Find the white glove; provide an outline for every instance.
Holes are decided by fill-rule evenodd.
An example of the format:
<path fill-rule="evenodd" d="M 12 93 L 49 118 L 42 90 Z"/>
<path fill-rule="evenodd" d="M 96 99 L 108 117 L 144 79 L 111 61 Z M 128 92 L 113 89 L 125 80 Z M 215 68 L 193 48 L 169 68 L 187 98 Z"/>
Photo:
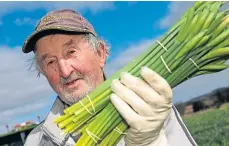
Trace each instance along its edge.
<path fill-rule="evenodd" d="M 112 82 L 111 87 L 113 92 L 111 96 L 111 101 L 121 115 L 123 117 L 130 127 L 127 131 L 127 135 L 124 139 L 127 146 L 162 146 L 168 145 L 167 140 L 164 133 L 163 126 L 164 122 L 167 118 L 171 110 L 172 104 L 172 90 L 166 80 L 161 77 L 157 73 L 146 67 L 142 67 L 140 73 L 144 80 L 136 77 L 128 73 L 121 73 L 120 81 L 116 79 Z"/>

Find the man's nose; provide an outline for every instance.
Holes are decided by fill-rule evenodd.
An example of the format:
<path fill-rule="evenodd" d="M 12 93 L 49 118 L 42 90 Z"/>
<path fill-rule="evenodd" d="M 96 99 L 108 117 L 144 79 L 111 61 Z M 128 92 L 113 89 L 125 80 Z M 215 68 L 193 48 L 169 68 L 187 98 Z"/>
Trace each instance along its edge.
<path fill-rule="evenodd" d="M 68 77 L 73 71 L 74 70 L 72 66 L 67 60 L 63 59 L 61 59 L 60 61 L 59 59 L 59 63 L 60 75 L 63 77 Z"/>

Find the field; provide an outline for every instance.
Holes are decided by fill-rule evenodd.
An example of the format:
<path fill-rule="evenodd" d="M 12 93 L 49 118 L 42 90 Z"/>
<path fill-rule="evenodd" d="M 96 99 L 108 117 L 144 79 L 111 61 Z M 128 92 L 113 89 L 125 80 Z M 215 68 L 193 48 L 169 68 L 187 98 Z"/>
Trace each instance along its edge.
<path fill-rule="evenodd" d="M 185 123 L 192 135 L 195 140 L 199 146 L 229 146 L 229 104 L 227 104 L 222 106 L 218 109 L 212 109 L 204 111 L 199 112 L 187 117 L 183 117 L 183 119 Z"/>

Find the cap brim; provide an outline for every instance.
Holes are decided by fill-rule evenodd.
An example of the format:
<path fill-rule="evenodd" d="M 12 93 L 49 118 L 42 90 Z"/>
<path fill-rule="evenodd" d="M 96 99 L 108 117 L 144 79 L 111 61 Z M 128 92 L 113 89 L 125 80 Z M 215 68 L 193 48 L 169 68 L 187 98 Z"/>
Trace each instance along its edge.
<path fill-rule="evenodd" d="M 75 28 L 71 27 L 55 26 L 49 26 L 47 27 L 43 27 L 42 29 L 38 29 L 31 34 L 25 41 L 23 45 L 22 50 L 24 53 L 28 53 L 32 51 L 34 51 L 34 46 L 39 39 L 45 36 L 53 34 L 68 34 L 91 33 L 94 35 L 95 35 L 95 34 L 86 29 L 81 29 L 83 28 L 78 29 L 74 27 Z"/>

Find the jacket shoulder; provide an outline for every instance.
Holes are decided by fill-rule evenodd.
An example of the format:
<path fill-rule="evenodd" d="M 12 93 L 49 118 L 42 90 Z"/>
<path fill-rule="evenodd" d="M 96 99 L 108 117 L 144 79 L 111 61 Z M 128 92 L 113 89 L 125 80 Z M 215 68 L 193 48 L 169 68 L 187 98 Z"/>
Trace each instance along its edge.
<path fill-rule="evenodd" d="M 42 133 L 42 128 L 43 122 L 40 124 L 30 132 L 26 139 L 24 146 L 33 146 L 31 145 L 35 146 L 38 146 L 39 144 L 39 142 L 42 136 L 43 132 Z"/>

